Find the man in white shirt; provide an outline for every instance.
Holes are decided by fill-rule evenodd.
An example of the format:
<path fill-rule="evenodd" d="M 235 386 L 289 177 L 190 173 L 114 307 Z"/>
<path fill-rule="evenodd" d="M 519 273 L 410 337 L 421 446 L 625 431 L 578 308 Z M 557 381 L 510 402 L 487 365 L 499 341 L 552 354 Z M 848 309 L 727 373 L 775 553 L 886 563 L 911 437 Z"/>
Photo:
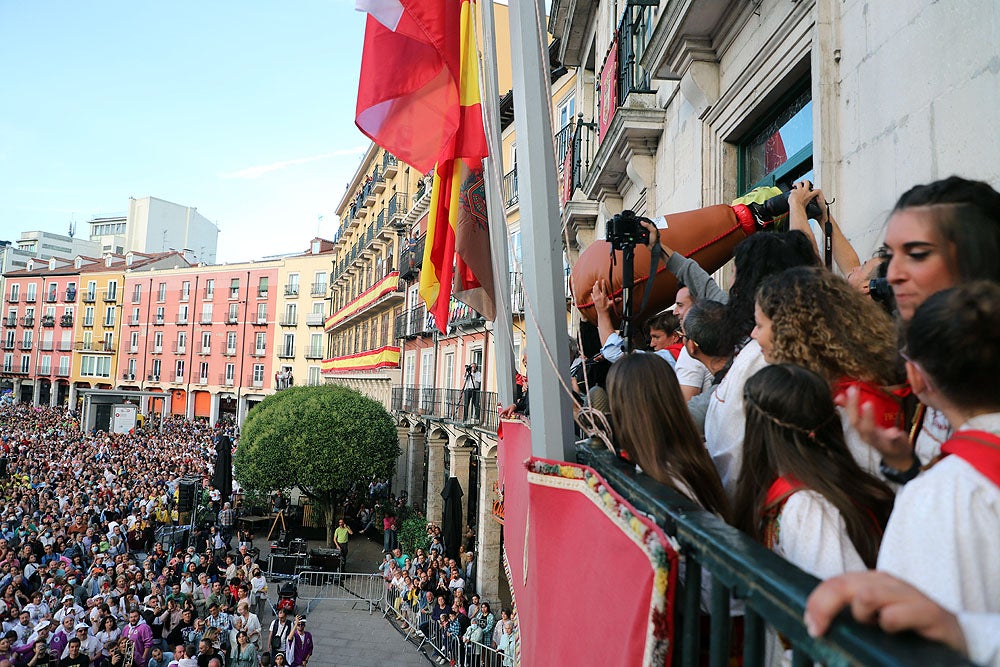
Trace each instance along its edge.
<path fill-rule="evenodd" d="M 468 421 L 478 419 L 480 409 L 479 394 L 481 389 L 482 379 L 482 375 L 478 368 L 477 364 L 474 362 L 466 366 L 466 372 L 463 387 L 465 410 L 465 420 Z"/>

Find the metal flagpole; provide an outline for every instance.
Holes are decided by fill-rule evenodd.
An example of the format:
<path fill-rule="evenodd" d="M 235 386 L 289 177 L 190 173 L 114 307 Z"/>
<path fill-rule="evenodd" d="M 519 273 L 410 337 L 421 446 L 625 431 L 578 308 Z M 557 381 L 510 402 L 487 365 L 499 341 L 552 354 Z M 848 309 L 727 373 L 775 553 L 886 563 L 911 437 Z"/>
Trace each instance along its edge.
<path fill-rule="evenodd" d="M 513 350 L 509 260 L 506 218 L 501 191 L 502 171 L 501 137 L 499 123 L 499 102 L 496 48 L 496 39 L 493 0 L 484 0 L 481 5 L 483 30 L 482 51 L 483 64 L 480 70 L 480 83 L 484 124 L 490 157 L 484 160 L 484 170 L 490 232 L 491 256 L 494 277 L 496 312 L 493 332 L 496 350 L 496 370 L 498 398 L 501 405 L 506 406 L 513 402 L 513 393 L 515 365 Z"/>
<path fill-rule="evenodd" d="M 569 360 L 566 302 L 564 293 L 561 231 L 556 188 L 555 156 L 550 115 L 551 99 L 548 55 L 543 30 L 544 0 L 511 0 L 511 51 L 513 55 L 513 85 L 515 109 L 515 125 L 518 141 L 518 192 L 523 243 L 525 288 L 528 301 L 527 307 L 528 369 L 532 442 L 532 455 L 558 460 L 574 460 L 571 401 L 563 387 L 569 382 Z"/>

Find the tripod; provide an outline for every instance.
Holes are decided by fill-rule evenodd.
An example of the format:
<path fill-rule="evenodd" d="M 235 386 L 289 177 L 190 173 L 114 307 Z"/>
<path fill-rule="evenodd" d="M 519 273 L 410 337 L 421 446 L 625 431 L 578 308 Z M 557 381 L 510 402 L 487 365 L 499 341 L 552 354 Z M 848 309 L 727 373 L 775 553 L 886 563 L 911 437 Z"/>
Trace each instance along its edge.
<path fill-rule="evenodd" d="M 266 537 L 266 541 L 270 541 L 273 533 L 277 526 L 280 521 L 282 531 L 285 531 L 287 534 L 287 529 L 284 516 L 284 512 L 283 508 L 278 510 L 271 527 Z"/>

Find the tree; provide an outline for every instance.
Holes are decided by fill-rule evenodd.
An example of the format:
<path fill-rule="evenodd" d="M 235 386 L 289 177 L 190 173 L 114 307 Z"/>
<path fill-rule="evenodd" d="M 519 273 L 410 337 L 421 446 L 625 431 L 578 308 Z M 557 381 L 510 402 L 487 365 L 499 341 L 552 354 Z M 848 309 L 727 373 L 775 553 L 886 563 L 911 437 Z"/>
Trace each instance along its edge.
<path fill-rule="evenodd" d="M 327 545 L 332 546 L 336 513 L 348 493 L 357 484 L 365 485 L 373 477 L 389 477 L 400 452 L 395 425 L 389 413 L 378 403 L 347 387 L 327 386 L 293 387 L 266 398 L 249 413 L 244 425 L 234 461 L 236 478 L 243 487 L 261 492 L 298 487 L 322 513 L 327 530 Z"/>

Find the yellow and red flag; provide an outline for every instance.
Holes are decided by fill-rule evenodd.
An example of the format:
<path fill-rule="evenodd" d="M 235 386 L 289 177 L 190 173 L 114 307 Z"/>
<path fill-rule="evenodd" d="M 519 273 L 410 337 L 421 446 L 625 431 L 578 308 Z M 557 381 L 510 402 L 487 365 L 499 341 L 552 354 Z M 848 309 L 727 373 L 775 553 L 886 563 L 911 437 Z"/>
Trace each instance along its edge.
<path fill-rule="evenodd" d="M 440 329 L 447 329 L 449 299 L 455 284 L 455 296 L 491 319 L 495 317 L 493 285 L 482 161 L 488 154 L 480 101 L 473 0 L 358 0 L 358 8 L 369 12 L 355 124 L 376 143 L 405 162 L 423 171 L 435 168 L 419 291 Z"/>

